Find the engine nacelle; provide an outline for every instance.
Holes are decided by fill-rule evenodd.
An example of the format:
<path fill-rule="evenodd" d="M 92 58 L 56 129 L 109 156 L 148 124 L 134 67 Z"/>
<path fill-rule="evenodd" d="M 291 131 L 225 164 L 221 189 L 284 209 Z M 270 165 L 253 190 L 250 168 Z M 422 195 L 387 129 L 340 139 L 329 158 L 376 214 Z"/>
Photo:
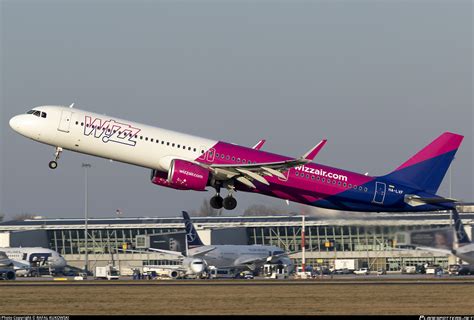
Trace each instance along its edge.
<path fill-rule="evenodd" d="M 0 279 L 7 280 L 14 280 L 16 279 L 16 275 L 14 271 L 12 270 L 0 270 Z"/>
<path fill-rule="evenodd" d="M 205 191 L 210 175 L 209 171 L 191 162 L 174 158 L 171 162 L 170 168 L 167 174 L 163 172 L 155 170 L 152 171 L 152 183 L 159 185 L 181 190 L 188 190 Z"/>

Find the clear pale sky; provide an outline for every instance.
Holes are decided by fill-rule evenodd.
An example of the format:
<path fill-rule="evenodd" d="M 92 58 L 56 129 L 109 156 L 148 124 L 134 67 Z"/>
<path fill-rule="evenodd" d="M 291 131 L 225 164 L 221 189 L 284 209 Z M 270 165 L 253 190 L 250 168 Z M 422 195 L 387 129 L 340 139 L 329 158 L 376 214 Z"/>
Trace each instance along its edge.
<path fill-rule="evenodd" d="M 90 217 L 113 217 L 118 207 L 127 216 L 179 216 L 180 211 L 199 208 L 203 199 L 213 196 L 213 189 L 205 193 L 167 189 L 149 183 L 150 170 L 65 151 L 54 172 L 46 166 L 53 156 L 54 148 L 31 141 L 13 132 L 7 124 L 11 117 L 39 105 L 68 105 L 73 102 L 79 108 L 214 139 L 252 146 L 260 139 L 267 139 L 265 150 L 297 157 L 325 137 L 329 141 L 315 162 L 373 175 L 382 175 L 391 171 L 443 132 L 449 130 L 466 136 L 452 167 L 452 196 L 467 201 L 474 201 L 473 142 L 473 5 L 471 1 L 119 1 L 0 1 L 1 16 L 0 211 L 8 216 L 28 213 L 51 217 L 83 217 L 84 177 L 82 162 L 92 163 L 89 179 Z M 239 207 L 227 215 L 239 215 L 251 204 L 286 206 L 282 200 L 237 192 Z M 447 177 L 438 193 L 449 195 Z"/>

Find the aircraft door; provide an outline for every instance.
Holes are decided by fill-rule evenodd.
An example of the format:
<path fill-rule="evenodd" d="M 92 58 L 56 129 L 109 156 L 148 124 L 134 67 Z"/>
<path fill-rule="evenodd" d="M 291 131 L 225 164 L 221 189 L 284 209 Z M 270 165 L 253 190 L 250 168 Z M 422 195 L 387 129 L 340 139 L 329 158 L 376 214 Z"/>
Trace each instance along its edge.
<path fill-rule="evenodd" d="M 385 198 L 386 190 L 386 184 L 382 182 L 376 182 L 374 198 L 372 202 L 375 203 L 379 204 L 383 204 Z"/>
<path fill-rule="evenodd" d="M 214 148 L 207 149 L 207 147 L 203 146 L 201 146 L 200 149 L 201 154 L 199 158 L 201 160 L 207 161 L 209 162 L 213 162 L 215 158 L 215 152 L 216 152 Z"/>
<path fill-rule="evenodd" d="M 70 129 L 70 125 L 72 120 L 72 111 L 67 110 L 63 110 L 61 113 L 61 116 L 58 128 L 58 130 L 64 132 L 69 133 Z"/>

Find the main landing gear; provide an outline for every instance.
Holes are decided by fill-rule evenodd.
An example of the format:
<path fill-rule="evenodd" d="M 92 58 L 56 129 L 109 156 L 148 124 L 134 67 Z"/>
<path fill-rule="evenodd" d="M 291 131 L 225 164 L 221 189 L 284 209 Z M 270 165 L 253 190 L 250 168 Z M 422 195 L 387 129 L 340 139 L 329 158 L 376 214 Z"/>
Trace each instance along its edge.
<path fill-rule="evenodd" d="M 52 169 L 56 169 L 58 165 L 58 163 L 57 162 L 60 157 L 60 155 L 63 150 L 61 147 L 56 147 L 55 158 L 55 159 L 49 162 L 49 168 Z"/>
<path fill-rule="evenodd" d="M 220 195 L 220 186 L 216 187 L 216 195 L 210 199 L 210 203 L 211 207 L 215 209 L 219 209 L 223 208 L 227 210 L 232 210 L 236 208 L 237 204 L 237 200 L 233 197 L 232 192 L 233 194 L 233 187 L 229 186 L 226 188 L 229 190 L 229 194 L 226 198 L 222 198 Z"/>

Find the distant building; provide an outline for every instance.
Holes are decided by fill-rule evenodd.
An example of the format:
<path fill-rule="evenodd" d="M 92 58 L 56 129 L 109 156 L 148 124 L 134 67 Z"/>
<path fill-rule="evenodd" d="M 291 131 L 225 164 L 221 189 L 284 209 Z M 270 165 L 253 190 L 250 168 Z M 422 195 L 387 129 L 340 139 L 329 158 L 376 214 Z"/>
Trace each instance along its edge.
<path fill-rule="evenodd" d="M 450 213 L 378 213 L 362 215 L 348 213 L 347 218 L 342 219 L 339 213 L 336 219 L 320 218 L 307 216 L 305 233 L 306 265 L 315 265 L 334 266 L 334 259 L 358 259 L 358 266 L 366 266 L 373 270 L 383 268 L 389 271 L 399 271 L 402 267 L 423 264 L 439 264 L 446 268 L 451 261 L 455 262 L 455 257 L 427 251 L 402 249 L 408 247 L 403 235 L 411 231 L 418 230 L 445 229 L 450 226 Z M 145 252 L 142 245 L 137 247 L 137 234 L 139 243 L 145 241 L 143 236 L 184 231 L 183 219 L 179 218 L 128 218 L 88 219 L 88 247 L 90 267 L 112 263 L 118 266 L 123 274 L 132 274 L 131 269 L 151 264 L 176 264 L 176 256 Z M 220 217 L 194 217 L 193 221 L 201 237 L 206 244 L 255 244 L 276 245 L 287 251 L 296 264 L 301 264 L 301 216 Z M 72 266 L 84 267 L 85 252 L 84 219 L 35 219 L 23 221 L 12 221 L 0 223 L 0 246 L 30 245 L 34 239 L 40 239 L 39 246 L 46 246 L 61 253 Z M 461 217 L 471 238 L 474 221 L 474 214 L 462 212 Z"/>

